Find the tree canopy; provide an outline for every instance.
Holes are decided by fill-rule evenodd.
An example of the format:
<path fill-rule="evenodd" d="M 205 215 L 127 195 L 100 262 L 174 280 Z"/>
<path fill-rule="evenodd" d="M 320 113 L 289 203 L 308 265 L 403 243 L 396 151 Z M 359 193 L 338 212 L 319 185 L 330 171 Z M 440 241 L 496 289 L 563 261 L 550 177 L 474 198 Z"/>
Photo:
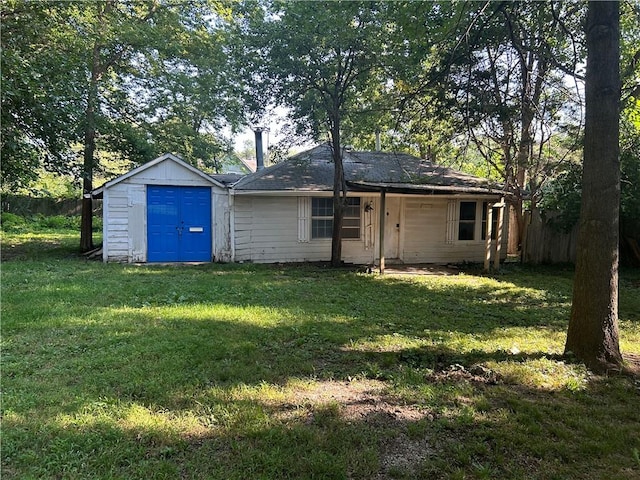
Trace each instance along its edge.
<path fill-rule="evenodd" d="M 168 150 L 199 167 L 216 171 L 232 153 L 231 135 L 242 125 L 268 126 L 270 108 L 288 107 L 293 132 L 304 138 L 330 142 L 335 166 L 332 264 L 340 264 L 342 215 L 347 201 L 341 154 L 347 144 L 373 149 L 378 137 L 383 148 L 403 150 L 503 181 L 510 194 L 521 232 L 524 210 L 542 207 L 563 210 L 566 223 L 576 222 L 581 191 L 583 217 L 592 205 L 584 202 L 601 176 L 592 164 L 602 130 L 584 131 L 585 60 L 598 46 L 583 30 L 584 20 L 594 21 L 595 4 L 570 2 L 402 2 L 341 1 L 333 2 L 288 2 L 277 0 L 150 0 L 142 2 L 107 0 L 101 2 L 5 0 L 1 5 L 2 91 L 1 186 L 5 190 L 33 183 L 39 167 L 76 176 L 83 184 L 82 250 L 91 249 L 91 195 L 94 174 L 109 160 L 125 159 L 139 165 Z M 621 2 L 620 32 L 620 111 L 614 114 L 620 122 L 620 204 L 622 237 L 630 252 L 640 251 L 640 49 L 640 2 Z M 594 70 L 587 62 L 587 96 L 593 93 Z M 598 125 L 592 100 L 587 128 Z M 611 2 L 602 11 L 609 17 Z M 584 142 L 584 166 L 580 159 Z"/>
<path fill-rule="evenodd" d="M 385 57 L 388 53 L 385 41 L 384 5 L 370 2 L 276 2 L 268 2 L 263 16 L 255 18 L 246 28 L 246 40 L 250 50 L 259 61 L 251 63 L 248 80 L 256 83 L 254 90 L 264 101 L 286 105 L 290 110 L 298 132 L 318 139 L 326 135 L 332 148 L 335 169 L 333 210 L 332 264 L 339 265 L 341 261 L 341 225 L 346 202 L 346 188 L 342 166 L 343 139 L 351 135 L 343 129 L 349 125 L 355 125 L 364 113 L 362 107 L 384 84 Z M 260 98 L 254 104 L 260 108 Z"/>
<path fill-rule="evenodd" d="M 31 183 L 39 165 L 61 172 L 72 172 L 82 181 L 85 200 L 93 187 L 93 176 L 104 158 L 117 156 L 140 164 L 168 150 L 191 162 L 215 170 L 231 149 L 226 131 L 234 131 L 242 117 L 243 107 L 238 78 L 228 67 L 228 29 L 224 29 L 230 12 L 225 4 L 207 0 L 130 2 L 111 0 L 103 2 L 60 2 L 11 0 L 2 4 L 2 171 L 4 189 Z M 83 209 L 81 249 L 88 250 L 92 247 L 90 198 Z"/>
<path fill-rule="evenodd" d="M 3 3 L 0 18 L 2 23 L 1 36 L 2 58 L 2 114 L 1 167 L 4 188 L 28 184 L 34 180 L 39 165 L 44 164 L 48 169 L 60 172 L 69 172 L 74 164 L 70 146 L 80 137 L 80 121 L 83 104 L 81 92 L 85 74 L 83 66 L 77 55 L 77 39 L 63 28 L 65 18 L 74 7 L 64 2 L 60 5 L 10 0 Z"/>
<path fill-rule="evenodd" d="M 398 149 L 504 182 L 516 199 L 517 212 L 538 207 L 563 210 L 566 219 L 577 219 L 577 203 L 570 198 L 581 170 L 580 152 L 583 135 L 583 88 L 586 45 L 582 24 L 586 11 L 585 4 L 570 2 L 315 2 L 180 0 L 69 2 L 8 0 L 2 4 L 2 177 L 5 190 L 33 182 L 40 167 L 86 179 L 85 193 L 92 188 L 91 178 L 109 160 L 121 158 L 138 165 L 168 150 L 203 168 L 217 171 L 232 151 L 231 133 L 244 124 L 268 126 L 270 107 L 287 106 L 292 130 L 305 140 L 331 140 L 337 157 L 345 144 L 373 150 L 377 133 L 383 149 Z M 621 139 L 623 236 L 634 237 L 638 216 L 637 142 L 640 120 L 638 52 L 640 5 L 635 1 L 621 3 L 622 108 Z"/>

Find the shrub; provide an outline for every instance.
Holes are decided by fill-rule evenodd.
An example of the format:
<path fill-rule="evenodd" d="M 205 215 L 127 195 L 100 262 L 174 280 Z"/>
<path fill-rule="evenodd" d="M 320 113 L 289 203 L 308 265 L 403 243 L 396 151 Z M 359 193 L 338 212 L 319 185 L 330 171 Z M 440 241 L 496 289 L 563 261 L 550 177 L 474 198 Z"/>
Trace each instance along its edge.
<path fill-rule="evenodd" d="M 40 214 L 26 218 L 12 213 L 4 212 L 2 215 L 2 223 L 1 228 L 6 231 L 39 230 L 68 230 L 79 231 L 80 229 L 81 219 L 80 215 L 68 216 L 59 215 L 47 216 Z M 93 232 L 102 232 L 102 218 L 95 217 L 93 223 Z"/>
<path fill-rule="evenodd" d="M 6 212 L 1 213 L 1 223 L 0 227 L 4 230 L 10 231 L 13 230 L 18 229 L 26 224 L 26 219 L 18 215 L 12 213 Z"/>
<path fill-rule="evenodd" d="M 40 216 L 34 217 L 35 223 L 38 228 L 45 229 L 61 229 L 74 228 L 73 221 L 73 217 L 67 217 L 60 215 L 56 215 L 52 216 Z"/>

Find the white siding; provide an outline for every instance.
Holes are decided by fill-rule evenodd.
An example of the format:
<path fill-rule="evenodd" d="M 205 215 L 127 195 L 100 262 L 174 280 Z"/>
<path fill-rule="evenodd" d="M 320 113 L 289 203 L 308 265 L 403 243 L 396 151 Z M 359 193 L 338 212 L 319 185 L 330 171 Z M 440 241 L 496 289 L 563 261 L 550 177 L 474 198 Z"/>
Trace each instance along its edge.
<path fill-rule="evenodd" d="M 235 198 L 235 220 L 236 260 L 262 263 L 283 262 L 294 262 L 327 260 L 327 241 L 302 243 L 298 241 L 298 201 L 296 197 L 250 197 L 240 196 Z M 330 241 L 328 251 L 330 256 Z"/>
<path fill-rule="evenodd" d="M 308 200 L 301 197 L 272 197 L 239 195 L 235 197 L 235 260 L 262 263 L 320 261 L 330 261 L 331 239 L 313 240 L 300 229 L 311 228 L 306 205 Z M 395 199 L 401 202 L 399 242 L 399 260 L 405 263 L 444 263 L 483 262 L 486 243 L 482 240 L 457 241 L 458 200 L 444 197 L 404 197 Z M 344 262 L 370 264 L 379 258 L 378 244 L 379 236 L 378 214 L 379 200 L 369 197 L 363 197 L 361 202 L 362 208 L 361 240 L 344 240 L 342 249 Z M 365 213 L 364 206 L 369 202 L 374 209 Z M 469 198 L 468 201 L 478 201 L 480 206 L 482 200 Z M 482 220 L 478 218 L 478 232 Z M 505 253 L 504 247 L 501 254 L 504 259 Z"/>
<path fill-rule="evenodd" d="M 143 185 L 160 185 L 183 186 L 209 186 L 212 184 L 208 182 L 203 177 L 175 162 L 168 159 L 152 166 L 124 180 L 123 183 Z"/>
<path fill-rule="evenodd" d="M 116 261 L 123 262 L 129 261 L 129 221 L 128 206 L 129 202 L 127 185 L 118 184 L 104 192 L 107 200 L 103 206 L 104 225 L 103 234 L 104 236 L 103 241 L 105 252 L 105 261 Z"/>
<path fill-rule="evenodd" d="M 146 219 L 146 189 L 144 185 L 128 185 L 128 196 L 129 200 L 128 207 L 128 224 L 129 240 L 128 261 L 138 262 L 142 262 L 146 261 L 147 244 Z"/>
<path fill-rule="evenodd" d="M 217 189 L 213 189 L 212 208 L 212 221 L 213 243 L 212 251 L 214 260 L 220 262 L 228 262 L 232 260 L 230 232 L 230 219 L 231 213 L 229 205 L 229 197 L 226 192 L 216 193 Z"/>
<path fill-rule="evenodd" d="M 235 219 L 235 261 L 250 261 L 258 263 L 328 261 L 331 257 L 331 239 L 311 240 L 309 231 L 305 236 L 299 229 L 303 227 L 310 229 L 310 219 L 305 220 L 306 208 L 301 206 L 301 201 L 296 197 L 256 197 L 241 195 L 235 197 L 234 215 Z M 344 262 L 367 263 L 372 261 L 373 250 L 365 250 L 364 229 L 363 225 L 361 240 L 343 240 L 343 258 Z"/>
<path fill-rule="evenodd" d="M 476 241 L 457 241 L 458 203 L 444 199 L 424 197 L 423 199 L 405 199 L 405 228 L 403 260 L 407 263 L 447 263 L 480 262 L 484 261 L 485 243 L 478 234 Z M 478 233 L 482 217 L 476 219 Z M 502 257 L 505 257 L 505 242 L 503 241 Z M 455 206 L 455 211 L 451 204 L 452 202 Z M 478 199 L 479 205 L 483 201 Z M 454 219 L 450 218 L 454 214 Z"/>

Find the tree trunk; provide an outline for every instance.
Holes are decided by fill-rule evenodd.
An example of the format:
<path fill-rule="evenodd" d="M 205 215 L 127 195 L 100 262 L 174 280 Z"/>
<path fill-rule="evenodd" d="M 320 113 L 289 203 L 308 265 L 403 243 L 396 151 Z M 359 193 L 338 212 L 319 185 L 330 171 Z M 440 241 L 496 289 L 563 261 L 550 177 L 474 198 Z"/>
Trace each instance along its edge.
<path fill-rule="evenodd" d="M 342 229 L 344 214 L 346 189 L 342 156 L 339 114 L 336 114 L 331 123 L 331 146 L 334 164 L 333 206 L 333 222 L 332 239 L 331 262 L 332 267 L 337 267 L 341 266 L 342 260 Z"/>
<path fill-rule="evenodd" d="M 572 307 L 565 348 L 565 353 L 571 353 L 593 370 L 601 372 L 621 365 L 622 359 L 619 348 L 618 327 L 618 257 L 620 178 L 619 147 L 619 116 L 621 88 L 619 66 L 620 31 L 619 26 L 619 3 L 615 1 L 589 1 L 586 29 L 588 54 L 585 92 L 586 98 L 586 109 L 581 211 Z"/>
<path fill-rule="evenodd" d="M 93 188 L 93 176 L 96 130 L 96 111 L 98 99 L 98 78 L 99 46 L 96 44 L 93 49 L 90 81 L 87 94 L 87 104 L 85 114 L 84 151 L 83 152 L 83 193 L 81 219 L 80 246 L 81 252 L 86 252 L 94 249 L 93 238 L 93 218 L 91 193 Z"/>

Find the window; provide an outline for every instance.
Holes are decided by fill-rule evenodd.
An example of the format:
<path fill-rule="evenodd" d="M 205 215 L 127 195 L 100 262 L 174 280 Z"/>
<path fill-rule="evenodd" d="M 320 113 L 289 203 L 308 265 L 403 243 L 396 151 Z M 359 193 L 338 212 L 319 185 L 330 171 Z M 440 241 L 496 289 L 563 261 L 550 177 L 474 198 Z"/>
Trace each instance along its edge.
<path fill-rule="evenodd" d="M 333 198 L 312 198 L 312 233 L 311 238 L 313 239 L 332 238 L 333 214 Z"/>
<path fill-rule="evenodd" d="M 312 198 L 311 219 L 311 239 L 323 239 L 332 237 L 333 223 L 333 198 Z M 345 239 L 359 239 L 361 235 L 361 199 L 358 197 L 348 197 L 347 204 L 343 220 L 342 237 Z"/>
<path fill-rule="evenodd" d="M 458 235 L 458 240 L 474 240 L 476 217 L 476 202 L 466 202 L 464 201 L 460 203 Z"/>
<path fill-rule="evenodd" d="M 497 237 L 498 219 L 499 211 L 499 207 L 493 207 L 492 212 L 491 239 L 494 241 Z M 488 203 L 483 201 L 482 224 L 481 239 L 485 241 L 486 237 L 487 219 Z"/>
<path fill-rule="evenodd" d="M 360 197 L 349 197 L 347 200 L 347 205 L 343 219 L 342 236 L 345 239 L 360 239 L 360 234 L 361 223 L 360 216 Z"/>

